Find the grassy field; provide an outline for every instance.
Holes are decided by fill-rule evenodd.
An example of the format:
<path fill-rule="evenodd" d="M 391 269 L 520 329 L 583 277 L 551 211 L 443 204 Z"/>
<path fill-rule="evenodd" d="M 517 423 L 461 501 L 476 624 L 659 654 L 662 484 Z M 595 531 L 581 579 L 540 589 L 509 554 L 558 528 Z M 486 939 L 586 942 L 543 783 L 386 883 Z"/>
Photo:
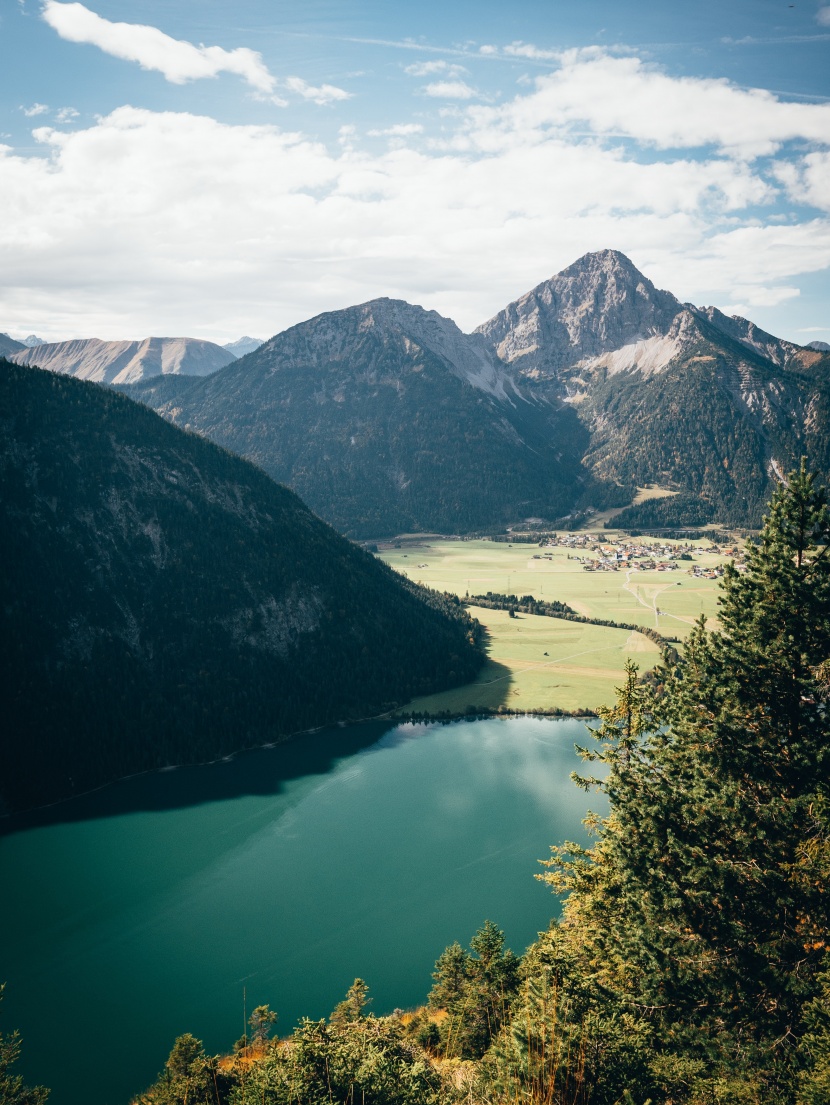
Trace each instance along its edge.
<path fill-rule="evenodd" d="M 401 540 L 401 548 L 382 548 L 379 555 L 396 570 L 435 589 L 465 596 L 489 591 L 565 601 L 583 615 L 658 628 L 664 635 L 684 639 L 701 612 L 714 621 L 717 611 L 717 581 L 688 574 L 695 564 L 710 569 L 725 559 L 717 551 L 694 555 L 694 562 L 679 561 L 677 571 L 644 571 L 586 572 L 574 555 L 585 551 L 488 542 L 412 538 Z M 522 614 L 511 620 L 506 612 L 475 608 L 471 611 L 487 629 L 489 662 L 475 684 L 413 701 L 408 708 L 435 713 L 445 710 L 463 713 L 469 706 L 497 708 L 501 705 L 520 710 L 556 707 L 569 710 L 612 703 L 628 656 L 647 669 L 659 661 L 658 647 L 638 633 Z M 606 532 L 597 539 L 610 543 L 614 537 Z M 550 559 L 534 559 L 534 554 L 550 555 Z"/>

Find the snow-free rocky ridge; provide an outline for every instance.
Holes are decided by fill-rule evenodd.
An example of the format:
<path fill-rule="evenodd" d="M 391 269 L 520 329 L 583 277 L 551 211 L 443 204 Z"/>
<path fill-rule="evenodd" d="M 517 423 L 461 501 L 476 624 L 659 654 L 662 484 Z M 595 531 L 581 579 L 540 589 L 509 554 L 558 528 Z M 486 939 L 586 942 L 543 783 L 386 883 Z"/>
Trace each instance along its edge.
<path fill-rule="evenodd" d="M 151 337 L 136 341 L 105 341 L 95 338 L 77 339 L 54 343 L 46 343 L 13 351 L 8 357 L 16 363 L 35 366 L 99 383 L 127 384 L 160 374 L 207 375 L 218 370 L 236 359 L 234 354 L 211 342 L 187 337 Z"/>

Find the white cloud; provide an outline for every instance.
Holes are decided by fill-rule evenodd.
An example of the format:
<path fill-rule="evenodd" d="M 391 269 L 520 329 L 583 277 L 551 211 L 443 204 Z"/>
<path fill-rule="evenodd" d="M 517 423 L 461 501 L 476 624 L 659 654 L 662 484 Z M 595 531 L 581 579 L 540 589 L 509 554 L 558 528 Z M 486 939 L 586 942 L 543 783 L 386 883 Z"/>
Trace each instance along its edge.
<path fill-rule="evenodd" d="M 823 6 L 817 11 L 816 16 L 818 23 L 824 26 L 830 26 L 830 6 Z"/>
<path fill-rule="evenodd" d="M 830 104 L 795 103 L 783 101 L 765 90 L 742 89 L 723 79 L 673 78 L 635 57 L 614 57 L 596 48 L 562 53 L 560 68 L 537 79 L 535 94 L 520 96 L 509 104 L 475 109 L 472 131 L 483 130 L 490 145 L 499 131 L 508 144 L 524 138 L 541 141 L 549 127 L 568 131 L 581 127 L 600 137 L 626 137 L 661 150 L 713 146 L 732 156 L 750 159 L 775 153 L 783 142 L 800 139 L 830 145 Z"/>
<path fill-rule="evenodd" d="M 110 22 L 79 3 L 63 3 L 58 0 L 44 0 L 42 17 L 62 38 L 70 42 L 94 45 L 112 56 L 137 63 L 144 69 L 158 71 L 171 83 L 183 84 L 193 80 L 216 77 L 221 73 L 229 73 L 241 77 L 260 95 L 267 96 L 278 106 L 286 106 L 287 102 L 276 90 L 281 87 L 319 105 L 326 105 L 350 98 L 351 93 L 330 84 L 313 85 L 296 75 L 278 79 L 270 73 L 259 52 L 244 47 L 228 50 L 215 46 L 195 45 L 187 41 L 174 39 L 158 29 L 147 25 Z"/>
<path fill-rule="evenodd" d="M 458 64 L 452 63 L 440 59 L 419 63 L 410 64 L 403 69 L 406 74 L 415 77 L 425 77 L 440 73 L 452 76 L 460 76 L 469 72 L 466 68 Z"/>
<path fill-rule="evenodd" d="M 61 3 L 56 0 L 45 0 L 41 17 L 66 41 L 95 45 L 105 52 L 121 59 L 136 62 L 144 69 L 160 71 L 171 83 L 182 84 L 192 80 L 217 76 L 221 72 L 231 73 L 241 77 L 258 92 L 269 93 L 275 89 L 275 78 L 270 74 L 258 52 L 242 47 L 229 51 L 217 46 L 196 46 L 187 41 L 174 39 L 156 28 L 148 25 L 109 22 L 80 3 Z"/>
<path fill-rule="evenodd" d="M 67 106 L 59 109 L 55 115 L 55 121 L 59 124 L 70 122 L 79 117 L 79 112 L 71 106 Z"/>
<path fill-rule="evenodd" d="M 562 55 L 562 51 L 555 51 L 547 49 L 541 49 L 533 45 L 520 42 L 516 42 L 505 47 L 503 53 L 508 56 L 526 58 L 532 60 L 558 60 Z"/>
<path fill-rule="evenodd" d="M 28 108 L 20 107 L 26 117 L 35 117 L 47 113 L 49 109 L 48 105 L 36 102 Z"/>
<path fill-rule="evenodd" d="M 285 88 L 299 95 L 304 99 L 309 100 L 319 105 L 327 105 L 334 102 L 343 101 L 351 98 L 351 93 L 330 84 L 324 84 L 320 86 L 314 86 L 299 77 L 287 77 L 281 83 Z"/>
<path fill-rule="evenodd" d="M 448 80 L 429 83 L 421 90 L 425 95 L 435 98 L 467 100 L 477 96 L 476 91 L 465 82 L 460 80 Z"/>
<path fill-rule="evenodd" d="M 370 137 L 392 137 L 399 138 L 412 136 L 422 134 L 425 127 L 421 124 L 408 123 L 410 124 L 396 124 L 387 128 L 381 129 L 372 129 L 367 132 Z"/>
<path fill-rule="evenodd" d="M 786 188 L 791 197 L 797 202 L 810 205 L 830 213 L 830 151 L 820 150 L 811 152 L 796 160 L 778 165 L 775 171 L 776 176 Z"/>
<path fill-rule="evenodd" d="M 332 148 L 276 127 L 227 125 L 208 117 L 123 107 L 83 128 L 40 127 L 34 132 L 48 156 L 22 156 L 0 150 L 0 243 L 6 262 L 0 275 L 0 316 L 13 326 L 79 336 L 179 332 L 226 339 L 243 332 L 272 333 L 316 313 L 387 294 L 433 307 L 471 329 L 518 295 L 590 249 L 620 248 L 656 282 L 687 300 L 751 308 L 763 314 L 794 295 L 801 275 L 828 269 L 830 256 L 830 209 L 830 150 L 808 136 L 821 133 L 812 104 L 786 104 L 767 94 L 760 115 L 753 95 L 721 82 L 673 80 L 639 63 L 597 55 L 566 57 L 559 71 L 500 108 L 456 104 L 454 117 L 444 114 L 445 139 L 424 141 L 424 124 L 404 122 L 369 133 L 393 139 L 379 150 L 348 124 Z M 786 109 L 786 134 L 801 137 L 797 159 L 783 153 L 755 161 L 711 151 L 714 145 L 734 153 L 729 140 L 743 119 L 752 143 L 784 133 L 778 108 Z M 598 95 L 616 80 L 632 102 L 631 128 L 646 136 L 635 142 L 607 141 L 611 125 Z M 694 104 L 695 89 L 708 107 L 691 111 L 682 151 L 664 144 L 672 124 L 662 102 Z M 587 90 L 580 129 L 571 110 L 578 90 Z M 713 104 L 726 105 L 736 118 L 707 118 Z"/>

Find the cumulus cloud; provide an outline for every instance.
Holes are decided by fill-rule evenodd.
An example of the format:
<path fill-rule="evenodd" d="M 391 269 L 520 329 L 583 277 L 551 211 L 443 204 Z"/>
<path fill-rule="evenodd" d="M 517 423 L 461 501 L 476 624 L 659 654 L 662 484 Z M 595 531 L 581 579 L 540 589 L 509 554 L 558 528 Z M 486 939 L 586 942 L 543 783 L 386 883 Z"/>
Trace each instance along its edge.
<path fill-rule="evenodd" d="M 473 98 L 477 95 L 476 90 L 463 81 L 459 80 L 447 80 L 429 83 L 421 90 L 425 95 L 436 98 L 466 100 Z"/>
<path fill-rule="evenodd" d="M 522 292 L 591 249 L 623 250 L 658 284 L 686 299 L 762 312 L 792 297 L 801 274 L 821 271 L 830 265 L 830 157 L 816 104 L 788 104 L 764 93 L 758 97 L 723 82 L 673 80 L 631 58 L 572 55 L 530 91 L 497 108 L 459 103 L 440 144 L 418 123 L 403 122 L 371 133 L 394 141 L 362 145 L 354 126 L 345 127 L 332 147 L 277 127 L 229 125 L 204 116 L 123 107 L 87 126 L 66 130 L 46 125 L 33 131 L 47 157 L 0 152 L 0 243 L 6 262 L 0 275 L 0 317 L 20 329 L 103 336 L 167 331 L 228 338 L 240 332 L 272 333 L 316 313 L 383 295 L 398 296 L 441 311 L 470 329 Z M 642 138 L 624 143 L 614 138 L 615 104 L 605 109 L 595 88 L 576 112 L 576 97 L 591 66 L 601 89 L 618 78 L 632 103 L 630 126 Z M 749 142 L 771 145 L 772 157 L 753 159 L 738 153 L 732 139 L 743 114 Z M 691 105 L 683 134 L 663 110 L 663 100 Z M 800 138 L 797 155 L 775 154 L 776 145 L 790 138 Z M 695 88 L 713 116 L 693 110 Z M 720 119 L 714 109 L 725 105 L 737 118 Z"/>
<path fill-rule="evenodd" d="M 27 108 L 22 106 L 21 109 L 26 117 L 35 117 L 47 113 L 49 109 L 48 105 L 37 102 Z"/>
<path fill-rule="evenodd" d="M 62 3 L 57 0 L 44 0 L 42 17 L 62 38 L 73 43 L 90 44 L 115 57 L 137 63 L 146 70 L 159 71 L 170 83 L 179 84 L 229 73 L 241 78 L 260 95 L 269 96 L 279 107 L 287 104 L 276 90 L 283 88 L 317 104 L 324 105 L 348 99 L 351 93 L 330 84 L 315 86 L 296 76 L 277 79 L 268 69 L 258 52 L 245 47 L 228 50 L 218 46 L 195 45 L 187 41 L 174 39 L 153 26 L 109 21 L 77 2 Z"/>
<path fill-rule="evenodd" d="M 542 49 L 530 44 L 519 42 L 515 42 L 503 48 L 503 52 L 506 56 L 525 58 L 532 60 L 558 60 L 561 56 L 561 51 L 555 51 L 547 49 Z"/>
<path fill-rule="evenodd" d="M 455 63 L 450 63 L 445 60 L 440 59 L 411 64 L 404 68 L 404 72 L 413 77 L 425 77 L 440 73 L 451 76 L 459 76 L 468 73 L 467 68 Z"/>
<path fill-rule="evenodd" d="M 830 6 L 823 6 L 817 11 L 816 18 L 819 24 L 823 26 L 830 26 Z"/>
<path fill-rule="evenodd" d="M 55 121 L 59 124 L 70 122 L 79 117 L 79 112 L 74 108 L 70 106 L 66 106 L 59 109 L 55 115 Z"/>
<path fill-rule="evenodd" d="M 320 86 L 314 86 L 299 77 L 287 77 L 281 83 L 284 87 L 305 99 L 324 106 L 336 102 L 351 99 L 351 93 L 330 84 L 324 84 Z"/>
<path fill-rule="evenodd" d="M 367 132 L 370 137 L 389 137 L 402 138 L 422 134 L 425 127 L 421 124 L 407 123 L 409 124 L 396 124 L 390 127 L 381 129 L 372 129 Z"/>
<path fill-rule="evenodd" d="M 830 143 L 830 104 L 794 103 L 781 100 L 766 90 L 740 88 L 723 79 L 674 78 L 634 57 L 617 57 L 594 48 L 563 53 L 557 71 L 537 78 L 535 92 L 498 107 L 479 109 L 472 128 L 484 130 L 490 143 L 499 130 L 507 143 L 524 137 L 539 141 L 549 127 L 573 130 L 582 126 L 598 136 L 626 137 L 661 150 L 712 146 L 732 156 L 751 159 L 772 154 L 785 142 L 802 139 L 823 144 Z"/>

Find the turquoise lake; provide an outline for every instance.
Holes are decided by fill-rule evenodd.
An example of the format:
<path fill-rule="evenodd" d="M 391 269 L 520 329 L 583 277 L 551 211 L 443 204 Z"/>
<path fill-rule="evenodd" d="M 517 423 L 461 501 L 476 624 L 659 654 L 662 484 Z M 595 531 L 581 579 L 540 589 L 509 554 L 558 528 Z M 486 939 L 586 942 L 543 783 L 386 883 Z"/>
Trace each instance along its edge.
<path fill-rule="evenodd" d="M 0 979 L 8 982 L 1 1028 L 19 1027 L 23 1038 L 22 1074 L 53 1089 L 50 1105 L 124 1105 L 155 1078 L 177 1034 L 193 1032 L 211 1052 L 227 1051 L 243 1031 L 243 1008 L 266 1002 L 279 1013 L 278 1032 L 286 1035 L 301 1016 L 326 1017 L 357 975 L 367 980 L 376 1014 L 422 1003 L 429 989 L 434 960 L 455 939 L 465 944 L 487 917 L 501 926 L 513 951 L 522 952 L 557 911 L 556 898 L 534 876 L 553 843 L 586 837 L 581 822 L 588 808 L 603 810 L 603 799 L 578 790 L 568 777 L 580 764 L 573 743 L 586 743 L 586 724 L 578 720 L 515 718 L 390 727 L 379 723 L 326 730 L 274 748 L 245 753 L 223 763 L 137 777 L 44 813 L 1 825 L 0 862 L 4 900 L 0 915 Z"/>

